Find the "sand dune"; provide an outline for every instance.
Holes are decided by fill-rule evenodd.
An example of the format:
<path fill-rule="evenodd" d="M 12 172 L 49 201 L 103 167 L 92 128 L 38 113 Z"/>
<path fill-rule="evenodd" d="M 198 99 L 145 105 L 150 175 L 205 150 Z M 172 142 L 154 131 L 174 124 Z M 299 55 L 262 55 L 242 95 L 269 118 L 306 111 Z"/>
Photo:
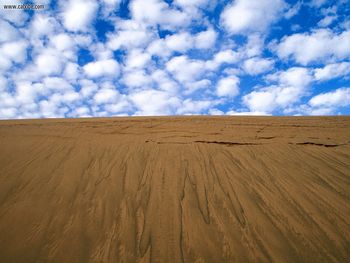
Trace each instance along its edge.
<path fill-rule="evenodd" d="M 350 262 L 350 117 L 170 117 L 148 118 L 134 118 L 0 121 L 0 262 Z"/>

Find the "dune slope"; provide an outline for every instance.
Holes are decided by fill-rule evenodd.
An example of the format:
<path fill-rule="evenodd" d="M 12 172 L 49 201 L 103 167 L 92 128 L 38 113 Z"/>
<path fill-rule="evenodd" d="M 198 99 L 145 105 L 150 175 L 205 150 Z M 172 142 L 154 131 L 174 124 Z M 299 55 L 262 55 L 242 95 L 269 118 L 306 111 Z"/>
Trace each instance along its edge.
<path fill-rule="evenodd" d="M 0 121 L 0 262 L 350 262 L 350 117 L 175 117 L 139 118 L 27 120 L 19 121 Z"/>

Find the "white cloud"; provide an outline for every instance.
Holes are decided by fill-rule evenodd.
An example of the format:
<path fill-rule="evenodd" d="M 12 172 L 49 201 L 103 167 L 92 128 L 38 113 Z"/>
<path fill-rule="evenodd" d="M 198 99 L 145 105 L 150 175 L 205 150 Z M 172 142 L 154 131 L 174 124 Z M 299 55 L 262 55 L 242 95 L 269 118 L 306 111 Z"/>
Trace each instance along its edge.
<path fill-rule="evenodd" d="M 325 4 L 327 1 L 328 0 L 311 0 L 310 4 L 312 7 L 316 7 L 318 8 Z"/>
<path fill-rule="evenodd" d="M 226 114 L 222 111 L 218 109 L 214 108 L 210 109 L 209 109 L 208 113 L 210 114 L 208 115 L 222 115 Z"/>
<path fill-rule="evenodd" d="M 283 0 L 235 0 L 230 4 L 226 6 L 221 16 L 221 23 L 230 33 L 235 34 L 248 34 L 252 32 L 263 32 L 273 23 L 277 21 L 282 12 L 286 5 Z"/>
<path fill-rule="evenodd" d="M 38 55 L 35 59 L 35 66 L 38 74 L 49 76 L 47 75 L 57 74 L 61 72 L 62 68 L 62 62 L 60 57 L 56 54 L 47 50 L 44 51 L 44 52 Z"/>
<path fill-rule="evenodd" d="M 262 112 L 272 112 L 276 107 L 276 101 L 275 103 L 276 97 L 276 93 L 270 90 L 265 90 L 267 91 L 254 91 L 248 94 L 243 97 L 243 102 L 251 111 Z"/>
<path fill-rule="evenodd" d="M 80 68 L 78 64 L 70 62 L 69 61 L 66 65 L 65 69 L 63 73 L 64 77 L 69 80 L 73 81 L 77 79 L 80 75 Z"/>
<path fill-rule="evenodd" d="M 199 100 L 185 99 L 182 103 L 181 107 L 178 109 L 176 113 L 179 114 L 198 114 L 202 113 L 207 110 L 208 110 L 208 108 L 217 103 L 214 102 L 216 101 L 210 100 Z"/>
<path fill-rule="evenodd" d="M 105 89 L 100 89 L 94 96 L 94 101 L 97 105 L 98 104 L 112 103 L 117 101 L 119 96 L 119 92 L 114 89 L 110 88 L 103 88 Z"/>
<path fill-rule="evenodd" d="M 122 115 L 125 115 L 125 112 L 127 112 L 131 110 L 132 108 L 131 104 L 129 101 L 127 96 L 125 95 L 120 95 L 119 100 L 115 103 L 107 104 L 103 107 L 109 112 L 113 113 L 122 113 Z"/>
<path fill-rule="evenodd" d="M 292 67 L 285 71 L 281 71 L 267 76 L 266 78 L 271 81 L 277 81 L 280 85 L 287 86 L 291 86 L 304 88 L 310 84 L 312 80 L 312 75 L 311 77 L 310 72 L 307 68 L 297 67 Z"/>
<path fill-rule="evenodd" d="M 144 53 L 142 50 L 138 49 L 133 49 L 128 53 L 126 61 L 126 66 L 128 69 L 137 68 L 143 68 L 148 64 L 151 62 L 151 57 L 148 53 Z"/>
<path fill-rule="evenodd" d="M 339 88 L 335 90 L 325 93 L 319 94 L 310 99 L 309 104 L 313 107 L 342 107 L 349 106 L 350 104 L 350 89 L 349 87 L 345 87 L 343 88 Z"/>
<path fill-rule="evenodd" d="M 176 9 L 170 8 L 168 4 L 162 1 L 158 0 L 133 0 L 129 6 L 132 16 L 135 21 L 153 26 L 158 25 L 164 28 L 173 28 L 187 25 L 190 21 L 190 17 L 184 13 Z"/>
<path fill-rule="evenodd" d="M 262 36 L 258 34 L 250 34 L 247 39 L 247 43 L 242 47 L 239 49 L 239 53 L 243 54 L 241 56 L 248 58 L 256 56 L 260 56 L 264 48 L 264 40 Z"/>
<path fill-rule="evenodd" d="M 251 92 L 243 97 L 243 103 L 252 111 L 271 113 L 278 108 L 285 110 L 301 100 L 301 98 L 307 94 L 308 87 L 312 80 L 312 77 L 308 69 L 295 67 L 290 69 L 267 76 L 266 79 L 273 82 L 277 82 L 277 85 L 274 85 L 260 88 Z"/>
<path fill-rule="evenodd" d="M 51 35 L 56 29 L 58 27 L 58 23 L 57 22 L 54 18 L 49 16 L 45 14 L 41 14 L 40 12 L 35 12 L 33 19 L 31 20 L 29 33 L 29 37 L 39 37 L 47 35 Z"/>
<path fill-rule="evenodd" d="M 178 108 L 181 104 L 181 100 L 175 96 L 163 91 L 149 89 L 130 94 L 130 98 L 131 100 L 138 110 L 136 111 L 135 115 L 169 115 L 174 114 L 176 108 Z"/>
<path fill-rule="evenodd" d="M 58 77 L 47 77 L 43 79 L 43 83 L 46 90 L 57 91 L 61 92 L 66 91 L 73 90 L 73 88 L 65 79 Z"/>
<path fill-rule="evenodd" d="M 118 31 L 113 33 L 108 33 L 108 38 L 107 47 L 113 50 L 117 50 L 122 48 L 125 49 L 130 49 L 143 47 L 147 45 L 151 40 L 155 38 L 155 32 L 146 31 L 145 26 L 135 21 L 129 20 L 119 21 L 117 25 L 118 27 Z"/>
<path fill-rule="evenodd" d="M 73 48 L 74 47 L 74 43 L 72 38 L 68 35 L 64 33 L 63 33 L 56 35 L 51 38 L 51 41 L 54 47 L 58 50 L 62 52 L 62 51 Z"/>
<path fill-rule="evenodd" d="M 122 80 L 125 85 L 129 88 L 147 87 L 151 85 L 152 81 L 151 77 L 145 71 L 140 69 L 135 69 L 137 70 L 128 71 L 124 73 Z"/>
<path fill-rule="evenodd" d="M 185 52 L 193 47 L 193 40 L 192 36 L 188 33 L 187 32 L 183 32 L 181 33 L 180 33 L 169 36 L 166 37 L 165 42 L 166 46 L 172 51 L 176 51 L 184 53 Z"/>
<path fill-rule="evenodd" d="M 216 88 L 216 92 L 218 96 L 223 97 L 225 96 L 230 97 L 234 97 L 238 95 L 239 93 L 239 83 L 240 81 L 238 77 L 234 76 L 230 76 L 219 80 Z"/>
<path fill-rule="evenodd" d="M 92 21 L 95 17 L 98 6 L 96 2 L 93 0 L 81 1 L 83 0 L 71 0 L 67 3 L 64 3 L 64 10 L 62 14 L 63 19 L 63 23 L 66 28 L 71 31 L 77 32 L 78 31 L 87 31 Z"/>
<path fill-rule="evenodd" d="M 319 108 L 313 109 L 315 108 L 311 108 L 306 111 L 306 113 L 309 115 L 318 116 L 331 115 L 333 114 L 335 109 L 333 108 Z"/>
<path fill-rule="evenodd" d="M 212 84 L 210 80 L 206 79 L 202 79 L 197 81 L 191 82 L 186 83 L 185 86 L 186 90 L 183 93 L 186 95 L 192 94 L 194 92 L 201 89 L 203 90 L 204 89 L 210 88 L 211 84 Z"/>
<path fill-rule="evenodd" d="M 217 36 L 217 33 L 212 29 L 208 29 L 208 30 L 200 32 L 195 36 L 195 47 L 198 49 L 207 49 L 212 48 L 215 44 Z"/>
<path fill-rule="evenodd" d="M 110 15 L 113 11 L 117 9 L 122 0 L 103 0 L 104 4 L 105 5 L 101 5 L 102 10 L 102 14 L 105 16 L 106 16 Z"/>
<path fill-rule="evenodd" d="M 17 117 L 18 116 L 17 109 L 13 107 L 9 108 L 0 108 L 0 119 L 12 119 Z"/>
<path fill-rule="evenodd" d="M 213 59 L 211 60 L 206 61 L 206 67 L 211 70 L 214 70 L 221 66 L 223 64 L 234 64 L 239 61 L 239 54 L 236 52 L 230 49 L 226 49 L 228 50 L 224 50 L 220 51 L 214 55 Z"/>
<path fill-rule="evenodd" d="M 350 57 L 350 36 L 350 31 L 344 31 L 340 34 L 334 33 L 327 29 L 319 29 L 309 34 L 305 33 L 300 33 L 285 37 L 277 47 L 277 53 L 280 58 L 285 59 L 291 57 L 297 62 L 303 65 L 306 65 L 313 62 L 344 59 Z"/>
<path fill-rule="evenodd" d="M 71 114 L 72 117 L 89 117 L 91 116 L 90 109 L 88 107 L 82 106 L 84 107 L 78 107 L 73 110 Z"/>
<path fill-rule="evenodd" d="M 85 65 L 83 68 L 88 77 L 96 78 L 104 76 L 117 77 L 119 74 L 120 68 L 119 70 L 119 65 L 116 61 L 112 59 L 107 59 L 109 60 L 102 60 L 94 62 L 91 62 Z"/>
<path fill-rule="evenodd" d="M 158 84 L 158 88 L 161 90 L 167 91 L 168 93 L 175 94 L 178 92 L 179 88 L 178 84 L 174 81 L 172 80 L 168 74 L 168 73 L 163 70 L 157 70 L 153 72 L 151 76 L 154 82 L 155 82 Z"/>
<path fill-rule="evenodd" d="M 322 68 L 319 68 L 315 69 L 314 74 L 314 78 L 319 81 L 324 81 L 344 76 L 349 76 L 350 74 L 350 62 L 340 62 L 342 63 L 337 63 L 329 64 Z"/>
<path fill-rule="evenodd" d="M 149 45 L 147 49 L 150 54 L 159 56 L 160 57 L 168 57 L 174 52 L 186 53 L 189 50 L 194 48 L 199 49 L 207 49 L 211 48 L 215 45 L 217 34 L 213 29 L 208 29 L 208 30 L 200 32 L 196 35 L 192 35 L 187 32 L 181 32 L 173 35 L 169 35 L 164 39 L 156 39 Z"/>
<path fill-rule="evenodd" d="M 9 23 L 8 22 L 1 19 L 0 20 L 0 26 L 1 30 L 0 39 L 0 43 L 3 42 L 13 41 L 18 39 L 20 36 L 19 31 Z"/>
<path fill-rule="evenodd" d="M 244 71 L 248 74 L 251 75 L 257 75 L 268 71 L 271 70 L 274 64 L 274 61 L 270 59 L 258 58 L 259 57 L 254 57 L 244 61 L 243 66 Z"/>
<path fill-rule="evenodd" d="M 80 94 L 74 91 L 67 91 L 66 93 L 62 94 L 62 99 L 63 103 L 70 105 L 71 105 L 71 103 L 78 101 L 80 99 L 79 95 Z"/>
<path fill-rule="evenodd" d="M 318 22 L 318 26 L 323 27 L 327 27 L 333 23 L 337 18 L 337 16 L 333 15 L 328 15 L 326 16 L 321 20 Z"/>
<path fill-rule="evenodd" d="M 207 6 L 209 1 L 207 0 L 175 0 L 174 2 L 178 5 L 184 8 L 189 7 L 203 7 Z"/>
<path fill-rule="evenodd" d="M 299 0 L 295 5 L 287 9 L 287 11 L 284 15 L 285 18 L 288 19 L 289 19 L 295 16 L 299 11 L 302 5 L 302 1 Z"/>
<path fill-rule="evenodd" d="M 34 87 L 33 88 L 30 82 L 21 82 L 16 85 L 16 98 L 15 96 L 16 101 L 20 104 L 33 103 L 35 100 L 37 93 Z"/>
<path fill-rule="evenodd" d="M 98 90 L 98 86 L 92 81 L 87 79 L 83 79 L 79 81 L 79 84 L 81 88 L 79 92 L 83 98 L 88 98 Z"/>
<path fill-rule="evenodd" d="M 231 115 L 244 116 L 261 116 L 272 115 L 267 113 L 266 112 L 254 111 L 245 112 L 243 111 L 239 112 L 231 110 L 231 111 L 226 112 L 227 115 Z"/>
<path fill-rule="evenodd" d="M 20 41 L 8 42 L 3 44 L 0 48 L 0 56 L 8 59 L 13 62 L 18 63 L 22 63 L 26 60 L 28 43 L 27 42 L 23 40 L 18 40 Z"/>
<path fill-rule="evenodd" d="M 0 76 L 0 93 L 3 92 L 5 92 L 7 89 L 8 82 L 6 78 L 4 76 Z"/>
<path fill-rule="evenodd" d="M 186 56 L 182 55 L 184 56 L 178 56 L 171 59 L 171 60 L 166 63 L 166 67 L 168 71 L 172 73 L 177 80 L 181 82 L 192 82 L 198 79 L 205 71 L 205 64 L 203 61 L 199 60 L 194 60 L 190 59 Z"/>
<path fill-rule="evenodd" d="M 78 31 L 87 31 L 92 21 L 95 17 L 98 7 L 97 3 L 93 0 L 89 0 L 85 1 L 81 0 L 70 0 L 67 4 L 66 1 L 63 5 L 64 10 L 62 14 L 63 19 L 63 23 L 66 28 L 71 31 L 77 32 Z"/>
<path fill-rule="evenodd" d="M 16 25 L 17 26 L 23 26 L 26 22 L 28 18 L 28 14 L 22 9 L 8 10 L 3 7 L 5 5 L 9 5 L 7 4 L 14 5 L 18 5 L 23 4 L 23 1 L 17 0 L 13 0 L 9 1 L 5 0 L 0 0 L 0 17 L 5 20 L 6 20 Z"/>
<path fill-rule="evenodd" d="M 165 58 L 169 57 L 172 53 L 172 52 L 168 47 L 166 44 L 164 39 L 155 39 L 155 40 L 151 42 L 147 48 L 147 52 L 152 55 L 155 55 L 159 57 L 163 57 Z"/>

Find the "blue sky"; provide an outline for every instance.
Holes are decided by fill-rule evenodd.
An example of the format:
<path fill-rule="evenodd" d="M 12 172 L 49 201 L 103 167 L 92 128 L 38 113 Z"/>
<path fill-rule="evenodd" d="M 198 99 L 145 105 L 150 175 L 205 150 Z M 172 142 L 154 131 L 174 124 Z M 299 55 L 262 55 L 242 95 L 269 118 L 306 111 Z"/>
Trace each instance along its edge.
<path fill-rule="evenodd" d="M 46 7 L 41 10 L 4 10 L 4 5 L 23 3 L 22 1 L 0 0 L 0 115 L 0 119 L 30 118 L 108 116 L 209 114 L 214 115 L 327 115 L 350 114 L 350 0 L 331 1 L 323 0 L 298 1 L 276 0 L 237 0 L 233 1 L 205 0 L 110 0 L 28 1 L 24 3 L 42 4 Z"/>

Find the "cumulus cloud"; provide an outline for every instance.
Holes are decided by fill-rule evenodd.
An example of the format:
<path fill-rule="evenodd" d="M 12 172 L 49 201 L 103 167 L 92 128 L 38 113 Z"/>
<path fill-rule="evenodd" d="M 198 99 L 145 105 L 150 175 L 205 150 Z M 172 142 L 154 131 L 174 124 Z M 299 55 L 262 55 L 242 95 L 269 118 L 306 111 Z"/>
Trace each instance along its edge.
<path fill-rule="evenodd" d="M 318 22 L 318 26 L 323 27 L 327 27 L 334 22 L 337 18 L 337 16 L 333 15 L 328 15 L 326 16 L 321 20 Z"/>
<path fill-rule="evenodd" d="M 311 0 L 311 2 L 309 3 L 312 7 L 316 7 L 318 8 L 325 4 L 327 1 L 328 0 Z"/>
<path fill-rule="evenodd" d="M 160 27 L 173 29 L 177 27 L 186 25 L 190 22 L 190 18 L 187 14 L 169 6 L 167 3 L 159 0 L 135 0 L 130 3 L 130 8 L 133 19 L 141 23 L 153 26 L 159 25 Z"/>
<path fill-rule="evenodd" d="M 284 59 L 291 58 L 303 65 L 307 65 L 313 62 L 322 62 L 350 58 L 350 45 L 347 44 L 350 42 L 350 31 L 344 31 L 338 34 L 328 29 L 320 29 L 310 33 L 300 33 L 285 37 L 281 41 L 277 48 L 277 53 L 280 58 Z"/>
<path fill-rule="evenodd" d="M 184 53 L 185 52 L 189 49 L 193 47 L 193 40 L 192 36 L 189 33 L 185 32 L 181 32 L 183 33 L 176 34 L 169 36 L 165 39 L 165 43 L 168 48 L 172 51 L 176 51 Z"/>
<path fill-rule="evenodd" d="M 257 91 L 254 91 L 248 94 L 243 97 L 243 102 L 249 109 L 251 111 L 256 112 L 254 111 L 261 112 L 272 112 L 276 107 L 276 97 L 277 93 L 273 88 L 269 88 L 269 89 Z"/>
<path fill-rule="evenodd" d="M 46 76 L 54 74 L 59 74 L 62 70 L 62 61 L 60 57 L 56 54 L 47 50 L 40 54 L 35 58 L 35 66 L 39 72 L 36 73 Z"/>
<path fill-rule="evenodd" d="M 53 45 L 57 50 L 62 51 L 69 49 L 71 49 L 74 45 L 73 40 L 68 34 L 62 33 L 57 35 L 56 35 L 51 38 L 51 41 Z"/>
<path fill-rule="evenodd" d="M 230 49 L 226 49 L 228 50 L 222 50 L 214 54 L 214 56 L 212 60 L 208 60 L 206 63 L 207 68 L 213 70 L 217 69 L 219 67 L 223 64 L 234 64 L 238 62 L 240 58 L 240 54 Z"/>
<path fill-rule="evenodd" d="M 186 56 L 178 56 L 173 58 L 166 63 L 166 67 L 169 72 L 173 74 L 176 79 L 181 82 L 192 82 L 198 79 L 205 71 L 205 64 L 203 61 L 199 60 L 190 59 Z"/>
<path fill-rule="evenodd" d="M 245 60 L 243 64 L 243 68 L 246 73 L 250 75 L 257 75 L 268 71 L 271 70 L 274 64 L 273 60 L 255 57 L 253 58 L 252 58 Z"/>
<path fill-rule="evenodd" d="M 118 27 L 117 31 L 112 33 L 108 34 L 108 38 L 107 47 L 113 50 L 123 49 L 127 49 L 140 48 L 146 46 L 150 42 L 151 42 L 154 37 L 154 33 L 147 31 L 143 25 L 131 20 L 127 20 L 125 21 L 121 21 L 118 23 Z"/>
<path fill-rule="evenodd" d="M 290 69 L 272 74 L 267 77 L 267 80 L 273 83 L 275 82 L 276 84 L 270 86 L 264 87 L 259 87 L 255 90 L 246 95 L 242 99 L 244 105 L 245 105 L 252 111 L 271 113 L 278 108 L 287 109 L 293 105 L 301 100 L 301 98 L 307 94 L 307 89 L 312 80 L 312 76 L 308 69 L 295 67 Z"/>
<path fill-rule="evenodd" d="M 104 16 L 108 16 L 119 7 L 119 3 L 120 4 L 122 0 L 103 0 L 104 5 L 102 5 L 102 13 Z"/>
<path fill-rule="evenodd" d="M 225 96 L 230 97 L 234 97 L 238 95 L 239 93 L 239 78 L 235 76 L 231 76 L 229 77 L 223 78 L 219 80 L 216 88 L 216 92 L 218 96 L 223 97 Z"/>
<path fill-rule="evenodd" d="M 287 86 L 291 86 L 304 88 L 310 84 L 312 80 L 312 77 L 309 70 L 307 68 L 297 67 L 293 67 L 286 70 L 287 71 L 282 71 L 272 74 L 268 75 L 267 78 L 268 80 L 277 82 L 282 85 Z"/>
<path fill-rule="evenodd" d="M 247 111 L 249 112 L 241 111 L 234 111 L 233 110 L 226 112 L 227 115 L 231 115 L 244 116 L 264 116 L 268 115 L 268 116 L 272 114 L 265 113 L 267 112 L 253 111 Z"/>
<path fill-rule="evenodd" d="M 221 23 L 230 33 L 235 34 L 248 34 L 252 32 L 263 32 L 267 30 L 270 25 L 278 20 L 283 11 L 283 10 L 287 6 L 283 0 L 236 0 L 229 4 L 228 4 L 221 15 Z"/>
<path fill-rule="evenodd" d="M 152 78 L 150 76 L 145 70 L 141 69 L 136 69 L 138 70 L 134 70 L 126 72 L 125 72 L 123 77 L 122 80 L 125 85 L 130 89 L 142 87 L 147 87 L 151 86 L 152 82 Z"/>
<path fill-rule="evenodd" d="M 88 30 L 91 23 L 95 17 L 98 6 L 96 2 L 93 0 L 84 1 L 80 0 L 69 0 L 68 3 L 62 3 L 64 9 L 62 15 L 63 23 L 67 30 L 74 31 L 74 32 L 79 31 L 84 31 Z"/>
<path fill-rule="evenodd" d="M 13 41 L 18 39 L 20 35 L 19 31 L 8 22 L 1 19 L 0 20 L 0 26 L 2 33 L 1 31 L 0 38 L 0 43 L 9 41 Z"/>
<path fill-rule="evenodd" d="M 23 4 L 21 0 L 14 0 L 8 1 L 4 0 L 0 0 L 0 7 L 1 5 L 0 12 L 0 17 L 5 20 L 17 26 L 23 26 L 26 22 L 28 18 L 28 14 L 22 9 L 11 10 L 10 13 L 8 9 L 3 8 L 3 6 L 9 4 L 14 5 L 18 5 Z"/>
<path fill-rule="evenodd" d="M 247 37 L 247 41 L 246 44 L 239 49 L 239 53 L 243 54 L 240 56 L 247 58 L 258 56 L 259 56 L 262 54 L 264 47 L 264 38 L 259 34 L 258 34 L 254 33 L 256 34 L 251 34 Z"/>
<path fill-rule="evenodd" d="M 50 35 L 57 29 L 59 25 L 55 18 L 51 17 L 46 14 L 42 14 L 38 12 L 36 12 L 33 18 L 30 23 L 30 35 L 36 37 L 40 37 Z"/>
<path fill-rule="evenodd" d="M 11 61 L 17 63 L 21 63 L 25 61 L 26 59 L 27 53 L 26 49 L 27 49 L 28 44 L 26 41 L 20 40 L 19 41 L 9 42 L 4 43 L 0 48 L 0 55 L 4 58 L 6 58 Z"/>
<path fill-rule="evenodd" d="M 337 63 L 329 64 L 322 68 L 319 68 L 315 69 L 314 74 L 314 78 L 319 81 L 324 81 L 340 77 L 347 76 L 349 77 L 350 73 L 350 62 L 340 62 L 342 63 Z"/>
<path fill-rule="evenodd" d="M 182 103 L 181 107 L 179 107 L 176 113 L 177 114 L 200 114 L 207 111 L 210 106 L 217 104 L 215 101 L 209 100 L 199 100 L 185 99 Z"/>
<path fill-rule="evenodd" d="M 94 96 L 94 102 L 97 104 L 103 104 L 107 103 L 116 102 L 118 98 L 119 94 L 115 89 L 109 88 L 102 88 L 104 89 L 100 89 Z"/>
<path fill-rule="evenodd" d="M 350 104 L 350 88 L 348 87 L 343 87 L 345 88 L 340 88 L 326 93 L 322 93 L 315 96 L 310 99 L 309 104 L 313 107 L 342 107 L 349 106 Z"/>
<path fill-rule="evenodd" d="M 289 19 L 295 16 L 299 11 L 302 5 L 302 1 L 298 1 L 294 6 L 292 6 L 289 8 L 288 9 L 284 15 L 285 18 L 288 19 Z"/>
<path fill-rule="evenodd" d="M 195 47 L 199 49 L 207 49 L 212 48 L 215 44 L 217 36 L 217 33 L 212 29 L 208 29 L 208 30 L 198 33 L 195 37 Z"/>
<path fill-rule="evenodd" d="M 108 76 L 117 77 L 119 74 L 119 66 L 118 62 L 112 59 L 107 59 L 109 60 L 103 60 L 99 61 L 91 62 L 85 65 L 83 68 L 86 75 L 93 78 L 96 78 L 104 76 Z"/>
<path fill-rule="evenodd" d="M 130 99 L 137 109 L 135 115 L 169 115 L 174 114 L 175 110 L 181 105 L 181 100 L 177 97 L 166 92 L 152 89 L 147 89 L 130 94 Z"/>
<path fill-rule="evenodd" d="M 151 59 L 151 57 L 148 53 L 144 53 L 142 50 L 138 49 L 131 50 L 127 57 L 126 62 L 126 66 L 128 69 L 137 68 L 143 68 L 147 65 L 146 64 L 150 63 Z"/>
<path fill-rule="evenodd" d="M 202 31 L 198 33 L 193 35 L 187 32 L 182 32 L 175 34 L 169 35 L 163 39 L 157 39 L 153 40 L 148 47 L 147 50 L 151 55 L 155 55 L 161 57 L 167 57 L 171 56 L 174 52 L 185 53 L 192 49 L 207 49 L 211 48 L 215 45 L 217 34 L 213 29 L 207 29 L 209 30 Z"/>

